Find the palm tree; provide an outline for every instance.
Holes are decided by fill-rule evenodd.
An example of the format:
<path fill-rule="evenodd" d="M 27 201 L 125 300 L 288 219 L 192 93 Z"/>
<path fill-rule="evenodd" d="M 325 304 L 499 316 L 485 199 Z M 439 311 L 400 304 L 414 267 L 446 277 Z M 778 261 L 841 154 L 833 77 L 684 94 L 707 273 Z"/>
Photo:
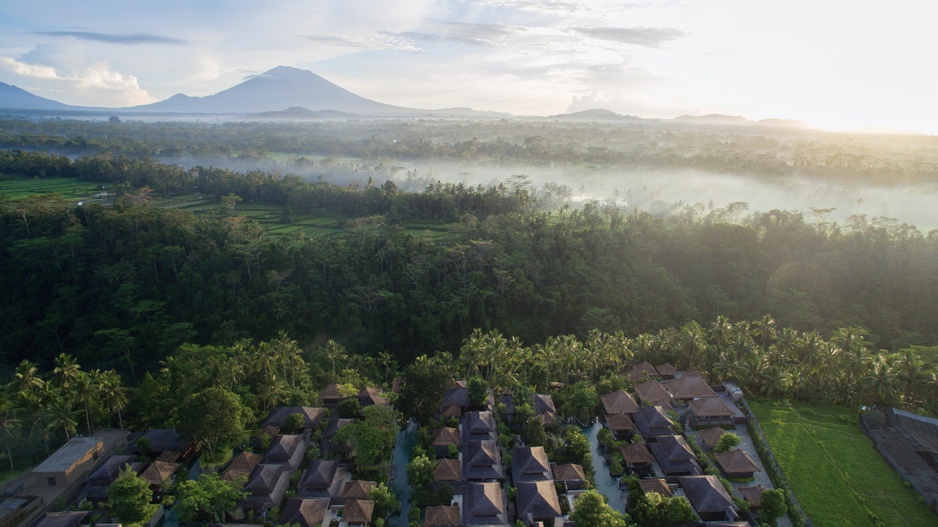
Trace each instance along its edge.
<path fill-rule="evenodd" d="M 50 421 L 48 426 L 51 428 L 57 428 L 61 427 L 65 433 L 67 439 L 71 439 L 71 435 L 77 432 L 76 426 L 77 422 L 74 418 L 75 413 L 70 403 L 60 396 L 49 406 L 49 415 Z"/>
<path fill-rule="evenodd" d="M 41 390 L 45 387 L 45 383 L 41 377 L 35 364 L 27 360 L 22 360 L 15 370 L 14 380 L 10 383 L 10 387 L 15 391 L 18 396 L 23 397 Z"/>
<path fill-rule="evenodd" d="M 63 353 L 54 359 L 55 366 L 52 373 L 51 379 L 53 384 L 57 387 L 67 392 L 70 385 L 79 378 L 82 372 L 80 366 L 74 358 L 70 355 Z"/>
<path fill-rule="evenodd" d="M 99 378 L 98 385 L 101 393 L 109 410 L 117 413 L 119 420 L 119 424 L 122 430 L 123 426 L 121 411 L 126 405 L 128 401 L 120 376 L 113 370 L 109 370 L 102 373 Z"/>
<path fill-rule="evenodd" d="M 333 377 L 337 378 L 337 372 L 336 363 L 347 358 L 348 355 L 344 347 L 333 340 L 329 339 L 323 349 L 326 357 L 331 362 L 333 371 Z"/>
<path fill-rule="evenodd" d="M 886 405 L 892 405 L 898 400 L 898 377 L 892 365 L 888 361 L 886 357 L 879 355 L 870 361 L 870 371 L 860 382 L 861 386 L 872 395 L 875 404 Z"/>
<path fill-rule="evenodd" d="M 81 403 L 84 408 L 88 436 L 92 435 L 92 427 L 90 417 L 90 404 L 97 399 L 99 392 L 98 384 L 95 377 L 101 372 L 97 371 L 86 373 L 82 372 L 73 384 L 73 389 L 77 402 Z"/>
<path fill-rule="evenodd" d="M 12 447 L 12 442 L 18 436 L 20 422 L 16 414 L 16 409 L 5 397 L 0 404 L 0 436 L 3 437 L 5 449 L 10 463 L 10 470 L 16 470 L 13 464 Z"/>

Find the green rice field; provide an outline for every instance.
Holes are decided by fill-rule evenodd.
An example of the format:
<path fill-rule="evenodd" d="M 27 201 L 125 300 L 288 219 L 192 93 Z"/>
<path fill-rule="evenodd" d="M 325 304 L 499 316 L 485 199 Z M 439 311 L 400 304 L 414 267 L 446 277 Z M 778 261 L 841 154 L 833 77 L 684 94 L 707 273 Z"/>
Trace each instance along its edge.
<path fill-rule="evenodd" d="M 797 498 L 816 527 L 855 526 L 938 526 L 938 517 L 927 508 L 923 499 L 883 459 L 859 428 L 857 411 L 848 408 L 819 406 L 802 403 L 764 402 L 749 402 Z"/>
<path fill-rule="evenodd" d="M 95 196 L 107 192 L 102 189 L 103 183 L 81 181 L 71 178 L 27 179 L 18 178 L 14 179 L 6 179 L 0 176 L 0 192 L 13 200 L 22 199 L 34 195 L 45 195 L 58 194 L 70 202 L 79 202 L 95 200 Z M 105 197 L 99 195 L 97 199 Z"/>

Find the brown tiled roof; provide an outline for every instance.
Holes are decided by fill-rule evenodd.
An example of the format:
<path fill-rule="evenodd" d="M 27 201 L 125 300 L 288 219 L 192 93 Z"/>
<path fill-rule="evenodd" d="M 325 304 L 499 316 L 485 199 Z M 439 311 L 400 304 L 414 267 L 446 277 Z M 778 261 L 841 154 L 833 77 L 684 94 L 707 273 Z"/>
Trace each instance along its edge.
<path fill-rule="evenodd" d="M 556 414 L 557 412 L 551 395 L 547 394 L 535 394 L 534 399 L 534 411 L 539 414 L 549 413 Z"/>
<path fill-rule="evenodd" d="M 672 497 L 673 493 L 664 479 L 658 478 L 651 478 L 649 479 L 641 479 L 638 481 L 639 485 L 643 492 L 655 492 L 665 497 Z"/>
<path fill-rule="evenodd" d="M 455 527 L 460 525 L 459 516 L 459 506 L 430 506 L 425 509 L 425 518 L 424 527 Z"/>
<path fill-rule="evenodd" d="M 182 453 L 177 451 L 163 451 L 155 460 L 169 463 L 174 463 L 182 457 Z"/>
<path fill-rule="evenodd" d="M 650 376 L 646 372 L 639 369 L 632 369 L 626 374 L 629 381 L 634 384 L 646 381 L 650 379 Z"/>
<path fill-rule="evenodd" d="M 731 474 L 751 473 L 762 470 L 757 465 L 744 451 L 736 449 L 721 453 L 713 453 L 712 456 L 717 465 L 726 473 Z"/>
<path fill-rule="evenodd" d="M 322 490 L 327 489 L 331 486 L 338 468 L 338 462 L 330 460 L 315 460 L 310 463 L 305 476 L 301 484 L 302 488 Z"/>
<path fill-rule="evenodd" d="M 733 411 L 721 397 L 706 397 L 699 399 L 693 400 L 688 403 L 689 410 L 697 417 L 702 418 L 730 418 L 734 415 Z"/>
<path fill-rule="evenodd" d="M 727 431 L 717 426 L 705 429 L 699 432 L 704 443 L 710 450 L 717 446 L 720 438 Z"/>
<path fill-rule="evenodd" d="M 302 416 L 304 420 L 304 427 L 309 428 L 317 426 L 322 419 L 325 409 L 316 407 L 296 406 L 283 406 L 271 410 L 270 414 L 265 420 L 263 424 L 275 426 L 281 429 L 285 424 L 286 420 L 289 415 L 298 414 Z M 338 394 L 338 389 L 335 393 Z"/>
<path fill-rule="evenodd" d="M 761 484 L 757 484 L 757 485 L 745 487 L 738 487 L 738 491 L 742 495 L 743 499 L 749 503 L 751 507 L 756 508 L 761 507 L 761 498 L 762 494 L 765 489 Z"/>
<path fill-rule="evenodd" d="M 660 376 L 672 376 L 676 375 L 677 371 L 674 366 L 667 362 L 662 364 L 654 367 Z"/>
<path fill-rule="evenodd" d="M 459 430 L 457 428 L 445 427 L 434 432 L 433 446 L 445 446 L 460 444 Z"/>
<path fill-rule="evenodd" d="M 320 391 L 320 398 L 336 398 L 340 397 L 340 390 L 338 384 L 334 383 L 330 383 Z"/>
<path fill-rule="evenodd" d="M 434 480 L 447 482 L 452 481 L 459 481 L 461 477 L 461 468 L 458 460 L 444 458 L 440 460 L 438 465 L 434 471 Z"/>
<path fill-rule="evenodd" d="M 245 486 L 243 490 L 251 494 L 269 494 L 275 489 L 280 478 L 287 466 L 279 464 L 258 464 L 252 472 L 251 477 Z"/>
<path fill-rule="evenodd" d="M 296 452 L 302 445 L 304 441 L 304 436 L 300 435 L 277 435 L 273 440 L 265 454 L 265 459 L 269 461 L 285 461 L 291 459 Z"/>
<path fill-rule="evenodd" d="M 446 418 L 451 417 L 460 417 L 462 414 L 462 408 L 459 406 L 453 405 L 443 407 L 442 416 Z"/>
<path fill-rule="evenodd" d="M 620 431 L 628 432 L 633 430 L 635 426 L 633 419 L 628 414 L 622 413 L 616 413 L 618 414 L 605 415 L 606 426 L 611 430 L 615 432 Z"/>
<path fill-rule="evenodd" d="M 635 465 L 648 464 L 652 462 L 653 457 L 646 444 L 640 443 L 636 443 L 632 444 L 627 444 L 620 447 L 621 454 L 625 463 L 631 465 Z"/>
<path fill-rule="evenodd" d="M 541 420 L 544 426 L 557 425 L 558 421 L 556 413 L 546 412 L 538 415 Z"/>
<path fill-rule="evenodd" d="M 517 503 L 517 515 L 524 519 L 527 515 L 536 520 L 548 520 L 562 516 L 560 505 L 555 486 L 553 481 L 538 481 L 536 482 L 518 482 L 516 499 Z"/>
<path fill-rule="evenodd" d="M 738 512 L 738 508 L 716 476 L 710 475 L 703 475 L 699 476 L 684 476 L 678 478 L 687 498 L 699 515 L 724 513 L 728 510 Z"/>
<path fill-rule="evenodd" d="M 377 483 L 373 481 L 353 480 L 346 483 L 342 491 L 341 496 L 342 498 L 351 499 L 356 499 L 365 500 L 370 498 L 370 493 L 377 485 Z"/>
<path fill-rule="evenodd" d="M 365 388 L 359 393 L 358 398 L 362 407 L 371 405 L 386 406 L 390 406 L 390 399 L 387 397 L 382 395 L 379 389 L 372 387 Z"/>
<path fill-rule="evenodd" d="M 670 392 L 673 398 L 678 399 L 686 400 L 711 397 L 717 397 L 717 395 L 709 385 L 703 376 L 685 374 L 680 377 L 660 384 Z"/>
<path fill-rule="evenodd" d="M 291 498 L 286 504 L 280 517 L 279 523 L 283 525 L 296 523 L 303 527 L 317 527 L 321 526 L 329 508 L 330 498 Z"/>
<path fill-rule="evenodd" d="M 648 404 L 669 405 L 673 398 L 670 393 L 662 387 L 660 383 L 652 380 L 636 385 L 634 389 L 638 397 L 643 403 Z"/>
<path fill-rule="evenodd" d="M 489 411 L 474 412 L 467 413 L 465 421 L 465 431 L 468 435 L 473 436 L 492 434 L 496 432 L 496 428 L 494 415 Z"/>
<path fill-rule="evenodd" d="M 168 463 L 160 461 L 153 461 L 141 475 L 151 485 L 160 485 L 169 479 L 181 465 L 177 463 Z"/>
<path fill-rule="evenodd" d="M 249 452 L 240 452 L 229 464 L 220 477 L 220 479 L 231 481 L 236 480 L 241 477 L 250 475 L 253 470 L 263 459 L 263 455 Z"/>
<path fill-rule="evenodd" d="M 560 481 L 568 481 L 585 480 L 586 478 L 584 469 L 582 465 L 570 463 L 571 464 L 557 465 L 553 466 L 553 471 L 554 479 Z"/>
<path fill-rule="evenodd" d="M 493 482 L 468 484 L 464 498 L 464 520 L 465 524 L 499 525 L 505 523 L 505 505 L 503 497 L 503 492 L 499 483 Z"/>
<path fill-rule="evenodd" d="M 514 473 L 512 475 L 515 480 L 521 480 L 531 477 L 538 477 L 543 475 L 546 479 L 550 479 L 551 473 L 549 462 L 545 449 L 541 446 L 535 446 L 533 447 L 515 447 L 513 454 L 512 461 Z"/>
<path fill-rule="evenodd" d="M 366 524 L 371 522 L 375 506 L 375 502 L 370 500 L 361 500 L 353 499 L 346 502 L 341 517 L 341 521 L 349 523 L 357 523 Z"/>
<path fill-rule="evenodd" d="M 650 376 L 654 376 L 658 375 L 658 373 L 654 366 L 647 361 L 642 361 L 642 362 L 631 366 L 631 370 L 635 371 L 636 370 L 641 371 L 645 373 Z"/>
<path fill-rule="evenodd" d="M 615 414 L 622 413 L 631 414 L 637 412 L 638 406 L 633 396 L 622 389 L 602 395 L 600 398 L 606 414 Z"/>

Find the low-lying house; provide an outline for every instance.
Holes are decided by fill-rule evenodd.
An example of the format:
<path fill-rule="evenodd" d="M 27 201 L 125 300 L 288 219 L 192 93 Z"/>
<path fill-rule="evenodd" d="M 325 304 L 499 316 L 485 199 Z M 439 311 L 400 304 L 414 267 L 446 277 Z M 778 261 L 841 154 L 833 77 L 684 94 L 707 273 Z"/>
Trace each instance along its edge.
<path fill-rule="evenodd" d="M 504 492 L 498 482 L 474 482 L 468 484 L 463 500 L 463 525 L 509 526 L 506 510 Z"/>
<path fill-rule="evenodd" d="M 300 527 L 329 527 L 332 519 L 329 508 L 331 501 L 327 498 L 297 498 L 293 497 L 287 501 L 280 516 L 279 523 L 283 525 L 289 525 L 296 524 Z"/>
<path fill-rule="evenodd" d="M 643 443 L 634 443 L 620 446 L 620 452 L 622 456 L 624 466 L 630 473 L 641 476 L 649 474 L 652 469 L 653 456 L 647 445 Z"/>
<path fill-rule="evenodd" d="M 698 475 L 702 473 L 696 459 L 696 455 L 682 436 L 673 435 L 659 437 L 657 442 L 650 444 L 650 448 L 659 466 L 667 477 Z"/>
<path fill-rule="evenodd" d="M 735 414 L 734 409 L 726 403 L 722 397 L 708 397 L 694 400 L 688 401 L 688 417 L 689 425 L 693 427 L 711 425 L 731 425 L 735 423 Z"/>
<path fill-rule="evenodd" d="M 614 436 L 617 440 L 622 440 L 630 438 L 633 434 L 635 430 L 635 423 L 630 415 L 626 413 L 618 413 L 614 414 L 606 414 L 604 417 L 607 429 L 613 432 Z"/>
<path fill-rule="evenodd" d="M 749 503 L 750 509 L 753 511 L 758 511 L 761 507 L 761 498 L 763 493 L 766 489 L 760 484 L 758 484 L 753 486 L 739 487 L 737 489 L 744 500 Z"/>
<path fill-rule="evenodd" d="M 648 442 L 652 442 L 661 436 L 669 436 L 674 435 L 673 422 L 666 412 L 664 408 L 656 405 L 657 406 L 644 406 L 640 408 L 634 417 L 635 424 L 643 438 Z"/>
<path fill-rule="evenodd" d="M 704 521 L 733 521 L 737 519 L 739 510 L 726 490 L 715 475 L 698 475 L 696 476 L 687 476 L 678 478 L 685 495 L 699 516 Z"/>
<path fill-rule="evenodd" d="M 644 493 L 655 492 L 665 497 L 673 497 L 673 493 L 666 481 L 666 480 L 659 478 L 650 478 L 646 479 L 642 479 L 638 481 L 639 486 Z"/>
<path fill-rule="evenodd" d="M 378 389 L 373 387 L 363 388 L 358 395 L 358 399 L 361 407 L 363 408 L 374 405 L 387 407 L 390 406 L 390 400 L 388 397 L 381 395 L 381 391 Z"/>
<path fill-rule="evenodd" d="M 718 445 L 720 437 L 727 431 L 717 426 L 716 426 L 699 431 L 703 443 L 709 450 L 713 450 Z"/>
<path fill-rule="evenodd" d="M 312 460 L 309 465 L 299 485 L 298 497 L 326 497 L 333 498 L 338 497 L 345 482 L 349 480 L 348 474 L 336 461 L 328 460 Z"/>
<path fill-rule="evenodd" d="M 466 414 L 462 432 L 464 441 L 479 440 L 496 440 L 498 435 L 494 415 L 489 411 L 474 411 Z"/>
<path fill-rule="evenodd" d="M 433 473 L 435 483 L 454 485 L 458 483 L 462 480 L 462 474 L 460 460 L 443 458 L 439 460 L 438 464 Z"/>
<path fill-rule="evenodd" d="M 93 437 L 76 437 L 71 439 L 31 471 L 30 476 L 33 485 L 38 487 L 55 486 L 66 487 L 76 482 L 90 470 L 97 463 L 105 443 L 100 439 Z"/>
<path fill-rule="evenodd" d="M 272 426 L 279 430 L 284 428 L 287 419 L 290 415 L 299 414 L 303 419 L 302 432 L 309 433 L 319 425 L 322 420 L 325 409 L 317 407 L 295 406 L 281 406 L 272 410 L 261 426 Z"/>
<path fill-rule="evenodd" d="M 516 497 L 516 516 L 528 526 L 533 526 L 537 522 L 542 522 L 546 526 L 556 525 L 559 519 L 559 525 L 563 525 L 562 513 L 553 480 L 527 481 L 516 483 L 517 492 Z"/>
<path fill-rule="evenodd" d="M 256 466 L 243 490 L 248 495 L 237 503 L 238 507 L 247 510 L 252 510 L 258 514 L 263 514 L 268 510 L 279 505 L 282 500 L 289 485 L 292 471 L 286 464 L 274 464 L 268 465 L 263 463 Z"/>
<path fill-rule="evenodd" d="M 666 362 L 660 365 L 656 365 L 655 368 L 662 380 L 669 380 L 674 378 L 678 373 L 675 367 L 671 364 Z"/>
<path fill-rule="evenodd" d="M 42 517 L 32 526 L 34 527 L 78 527 L 89 513 L 87 510 L 70 512 L 50 512 L 44 513 Z"/>
<path fill-rule="evenodd" d="M 533 447 L 515 447 L 512 456 L 512 481 L 516 483 L 526 481 L 552 481 L 553 477 L 548 458 L 545 449 L 541 446 Z"/>
<path fill-rule="evenodd" d="M 273 439 L 264 456 L 263 463 L 268 464 L 283 464 L 288 465 L 290 471 L 298 469 L 302 463 L 307 448 L 307 444 L 305 436 L 299 435 L 278 435 Z"/>
<path fill-rule="evenodd" d="M 716 393 L 709 385 L 704 377 L 696 375 L 691 372 L 687 372 L 680 377 L 661 383 L 662 387 L 669 391 L 673 398 L 677 400 L 689 401 L 694 399 L 718 397 Z"/>
<path fill-rule="evenodd" d="M 357 500 L 353 499 L 346 502 L 341 514 L 341 522 L 347 524 L 351 527 L 359 526 L 363 527 L 371 523 L 375 506 L 375 502 L 370 500 Z"/>
<path fill-rule="evenodd" d="M 614 414 L 633 414 L 637 412 L 639 407 L 633 396 L 624 390 L 620 389 L 603 395 L 600 398 L 605 414 L 609 415 Z"/>
<path fill-rule="evenodd" d="M 545 426 L 551 424 L 557 424 L 557 411 L 551 395 L 547 394 L 534 394 L 534 404 L 533 408 L 536 414 L 537 414 L 543 418 Z"/>
<path fill-rule="evenodd" d="M 146 463 L 136 462 L 137 456 L 131 455 L 111 455 L 84 480 L 76 501 L 88 500 L 92 502 L 105 501 L 109 499 L 107 489 L 119 475 L 126 465 L 130 464 L 133 471 L 138 474 L 146 468 Z"/>
<path fill-rule="evenodd" d="M 337 455 L 346 455 L 351 453 L 352 448 L 348 442 L 343 442 L 335 441 L 335 435 L 343 428 L 355 422 L 355 419 L 347 418 L 340 418 L 336 417 L 330 420 L 323 433 L 321 440 L 321 445 L 323 453 L 329 453 Z"/>
<path fill-rule="evenodd" d="M 495 441 L 489 440 L 472 440 L 466 442 L 465 447 L 463 472 L 465 479 L 470 481 L 477 480 L 483 481 L 504 479 L 504 473 L 501 462 L 500 453 Z"/>
<path fill-rule="evenodd" d="M 320 403 L 327 408 L 335 408 L 342 398 L 340 388 L 337 383 L 330 383 L 321 390 L 319 394 Z"/>
<path fill-rule="evenodd" d="M 569 463 L 562 465 L 552 465 L 554 480 L 563 484 L 566 490 L 578 490 L 584 488 L 586 481 L 586 475 L 583 466 L 578 464 Z"/>
<path fill-rule="evenodd" d="M 667 409 L 671 409 L 673 400 L 671 393 L 669 392 L 656 381 L 650 380 L 634 386 L 635 392 L 640 402 L 644 405 L 654 405 L 661 406 Z"/>
<path fill-rule="evenodd" d="M 168 463 L 160 461 L 154 461 L 139 475 L 145 479 L 154 491 L 160 491 L 168 484 L 172 482 L 174 474 L 182 465 L 178 463 Z"/>
<path fill-rule="evenodd" d="M 727 478 L 752 478 L 754 473 L 761 470 L 757 464 L 742 450 L 735 449 L 725 452 L 711 454 L 716 464 Z"/>
<path fill-rule="evenodd" d="M 366 500 L 371 499 L 370 492 L 377 486 L 377 482 L 373 481 L 355 480 L 346 482 L 340 494 L 335 500 L 338 503 L 343 503 L 351 499 Z"/>
<path fill-rule="evenodd" d="M 230 481 L 234 481 L 242 477 L 248 477 L 254 469 L 262 460 L 264 456 L 260 454 L 256 454 L 251 452 L 241 452 L 233 459 L 222 473 L 219 479 Z"/>
<path fill-rule="evenodd" d="M 444 457 L 448 457 L 451 445 L 458 447 L 460 443 L 460 435 L 458 428 L 445 427 L 432 432 L 433 439 L 432 444 L 436 457 L 440 458 Z"/>
<path fill-rule="evenodd" d="M 464 381 L 452 381 L 444 393 L 443 400 L 441 407 L 441 415 L 444 417 L 462 417 L 472 405 L 469 399 L 467 383 Z"/>
<path fill-rule="evenodd" d="M 424 525 L 426 527 L 460 527 L 459 506 L 450 506 L 442 505 L 440 506 L 432 506 L 426 507 Z"/>

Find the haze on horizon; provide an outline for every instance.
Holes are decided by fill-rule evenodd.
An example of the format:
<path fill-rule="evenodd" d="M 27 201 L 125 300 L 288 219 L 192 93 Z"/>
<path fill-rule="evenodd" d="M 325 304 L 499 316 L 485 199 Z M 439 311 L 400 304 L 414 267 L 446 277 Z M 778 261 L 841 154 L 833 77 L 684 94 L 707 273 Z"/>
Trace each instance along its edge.
<path fill-rule="evenodd" d="M 0 5 L 0 80 L 66 104 L 119 107 L 157 102 L 181 92 L 195 97 L 215 93 L 280 64 L 310 70 L 355 93 L 383 103 L 415 108 L 469 107 L 525 115 L 546 115 L 602 107 L 621 113 L 655 118 L 720 113 L 753 119 L 788 118 L 831 129 L 879 128 L 938 134 L 938 107 L 931 98 L 938 76 L 929 59 L 938 42 L 927 2 L 902 0 L 886 3 L 863 0 L 756 2 L 741 0 L 655 0 L 628 2 L 605 0 L 361 0 L 310 2 L 290 0 L 271 6 L 245 1 L 83 2 L 49 1 Z"/>

